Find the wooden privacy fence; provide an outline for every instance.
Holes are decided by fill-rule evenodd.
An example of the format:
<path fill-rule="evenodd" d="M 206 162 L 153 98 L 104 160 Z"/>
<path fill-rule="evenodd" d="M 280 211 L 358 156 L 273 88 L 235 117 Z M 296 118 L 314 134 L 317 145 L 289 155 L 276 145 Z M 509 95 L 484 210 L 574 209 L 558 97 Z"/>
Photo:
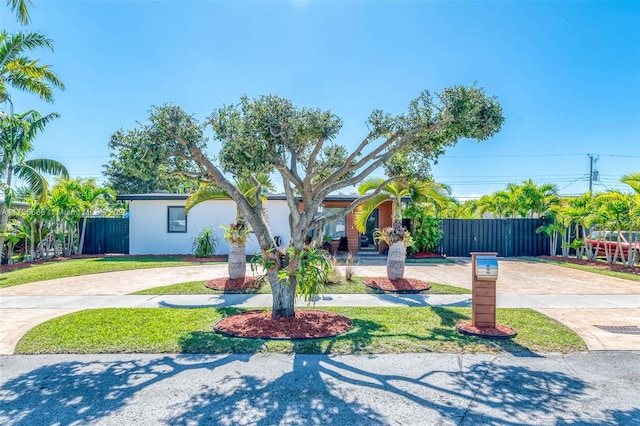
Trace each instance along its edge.
<path fill-rule="evenodd" d="M 129 218 L 88 218 L 86 226 L 83 254 L 105 254 L 110 253 L 125 254 L 129 254 Z M 82 223 L 80 220 L 79 228 L 81 231 Z"/>
<path fill-rule="evenodd" d="M 469 257 L 471 252 L 497 252 L 500 257 L 549 255 L 549 238 L 543 233 L 536 233 L 537 228 L 546 224 L 547 220 L 539 219 L 442 219 L 443 235 L 439 245 L 439 253 L 449 256 Z"/>

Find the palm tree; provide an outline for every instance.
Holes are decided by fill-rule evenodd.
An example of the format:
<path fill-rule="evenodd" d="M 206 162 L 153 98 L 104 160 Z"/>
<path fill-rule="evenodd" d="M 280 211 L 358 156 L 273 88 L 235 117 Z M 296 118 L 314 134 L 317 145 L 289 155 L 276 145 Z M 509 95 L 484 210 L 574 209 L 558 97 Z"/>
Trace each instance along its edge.
<path fill-rule="evenodd" d="M 27 33 L 23 32 L 10 35 L 3 30 L 0 34 L 0 102 L 6 101 L 9 97 L 9 87 L 35 94 L 47 102 L 53 102 L 53 88 L 64 89 L 64 85 L 55 73 L 51 70 L 49 65 L 41 65 L 37 60 L 33 60 L 23 55 L 24 52 L 40 48 L 46 48 L 53 50 L 52 41 L 41 34 L 32 32 Z"/>
<path fill-rule="evenodd" d="M 628 225 L 630 242 L 640 242 L 640 172 L 628 174 L 622 177 L 620 181 L 630 186 L 633 191 L 630 197 L 629 226 Z M 632 267 L 634 263 L 640 263 L 640 251 L 634 248 L 630 249 L 627 265 Z"/>
<path fill-rule="evenodd" d="M 245 224 L 245 219 L 241 210 L 237 207 L 236 218 L 236 223 L 225 229 L 226 231 L 225 237 L 230 243 L 230 249 L 228 259 L 228 270 L 230 279 L 244 279 L 246 275 L 246 243 L 249 233 L 249 231 Z M 255 181 L 250 178 L 236 178 L 235 181 L 236 186 L 248 200 L 253 201 L 253 206 L 257 201 L 256 196 L 264 200 L 266 192 L 275 190 L 275 187 L 268 174 L 261 173 L 255 176 Z M 213 186 L 203 186 L 195 192 L 187 199 L 185 207 L 185 213 L 187 213 L 196 205 L 205 201 L 212 200 L 230 200 L 231 198 L 228 193 L 217 187 Z"/>
<path fill-rule="evenodd" d="M 522 202 L 519 208 L 519 213 L 522 218 L 536 216 L 541 217 L 545 216 L 549 212 L 552 207 L 558 205 L 560 201 L 557 191 L 557 186 L 552 184 L 545 184 L 537 185 L 530 179 L 521 184 Z"/>
<path fill-rule="evenodd" d="M 18 20 L 21 25 L 27 25 L 31 21 L 28 9 L 28 4 L 30 5 L 32 3 L 31 0 L 7 0 L 7 4 L 11 10 L 11 11 L 15 13 Z"/>
<path fill-rule="evenodd" d="M 77 253 L 82 255 L 84 244 L 87 218 L 94 214 L 96 207 L 96 203 L 101 199 L 108 199 L 112 198 L 112 192 L 110 189 L 102 187 L 97 187 L 94 179 L 90 179 L 85 181 L 75 180 L 67 181 L 65 185 L 75 196 L 79 200 L 82 205 L 82 224 Z"/>
<path fill-rule="evenodd" d="M 1 183 L 4 188 L 4 202 L 2 206 L 0 225 L 0 253 L 3 246 L 8 217 L 14 191 L 12 184 L 14 175 L 25 183 L 35 195 L 39 201 L 44 202 L 48 194 L 48 184 L 43 174 L 47 174 L 68 177 L 68 172 L 64 166 L 57 161 L 49 159 L 26 159 L 27 155 L 33 150 L 33 141 L 37 134 L 42 131 L 49 122 L 59 116 L 54 113 L 43 116 L 33 110 L 11 117 L 0 114 L 0 142 L 2 149 L 0 153 L 0 169 L 5 177 Z"/>
<path fill-rule="evenodd" d="M 621 244 L 621 233 L 629 227 L 631 222 L 630 213 L 632 209 L 632 196 L 618 191 L 610 191 L 598 195 L 595 200 L 597 208 L 595 215 L 596 219 L 602 227 L 601 229 L 608 229 L 615 232 L 617 238 L 615 251 L 610 256 L 607 252 L 608 245 L 605 243 L 605 254 L 609 263 L 614 263 L 620 257 L 622 264 L 626 262 L 625 256 Z"/>
<path fill-rule="evenodd" d="M 431 180 L 416 181 L 410 180 L 396 180 L 386 184 L 383 178 L 370 177 L 364 180 L 357 190 L 362 196 L 368 192 L 376 190 L 382 187 L 377 195 L 358 207 L 354 214 L 354 225 L 358 231 L 362 233 L 366 232 L 366 222 L 371 213 L 380 205 L 390 199 L 393 204 L 393 226 L 378 233 L 389 246 L 387 262 L 387 274 L 389 279 L 401 279 L 404 275 L 405 259 L 406 255 L 405 236 L 405 230 L 402 224 L 402 208 L 403 198 L 408 197 L 415 201 L 420 200 L 428 200 L 439 208 L 445 207 L 450 199 L 447 186 Z"/>

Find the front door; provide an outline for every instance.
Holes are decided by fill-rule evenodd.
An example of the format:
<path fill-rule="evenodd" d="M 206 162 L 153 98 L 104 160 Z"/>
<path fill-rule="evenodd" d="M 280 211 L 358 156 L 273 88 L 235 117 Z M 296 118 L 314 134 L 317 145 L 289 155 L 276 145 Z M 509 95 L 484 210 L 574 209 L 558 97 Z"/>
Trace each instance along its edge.
<path fill-rule="evenodd" d="M 377 245 L 373 237 L 373 233 L 374 229 L 378 228 L 379 224 L 379 210 L 375 209 L 370 215 L 367 220 L 366 227 L 365 235 L 367 239 L 368 246 L 361 245 L 361 249 L 377 250 Z"/>

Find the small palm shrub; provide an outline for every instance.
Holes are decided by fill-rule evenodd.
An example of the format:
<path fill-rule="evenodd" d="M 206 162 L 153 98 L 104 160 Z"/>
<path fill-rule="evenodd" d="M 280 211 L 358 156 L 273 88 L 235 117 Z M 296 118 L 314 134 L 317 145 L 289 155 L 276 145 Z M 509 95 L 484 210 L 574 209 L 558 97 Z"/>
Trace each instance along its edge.
<path fill-rule="evenodd" d="M 204 227 L 199 234 L 194 237 L 193 248 L 193 255 L 198 258 L 211 257 L 215 255 L 216 250 L 218 246 L 218 240 L 216 235 L 214 231 L 209 227 Z"/>
<path fill-rule="evenodd" d="M 326 255 L 327 260 L 329 267 L 329 271 L 326 278 L 325 284 L 338 284 L 341 280 L 341 275 L 337 268 L 338 262 L 336 256 Z"/>
<path fill-rule="evenodd" d="M 357 259 L 353 254 L 349 252 L 346 256 L 345 261 L 345 280 L 349 282 L 353 281 L 353 277 L 355 276 L 355 270 L 354 266 L 357 262 Z"/>

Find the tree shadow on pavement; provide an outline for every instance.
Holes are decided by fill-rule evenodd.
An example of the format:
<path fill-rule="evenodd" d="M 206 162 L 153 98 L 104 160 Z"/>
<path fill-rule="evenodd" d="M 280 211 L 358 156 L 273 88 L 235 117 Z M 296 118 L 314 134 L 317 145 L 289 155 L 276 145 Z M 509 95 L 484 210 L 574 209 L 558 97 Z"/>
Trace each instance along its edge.
<path fill-rule="evenodd" d="M 95 356 L 95 361 L 82 361 L 85 357 L 40 367 L 3 381 L 0 386 L 0 423 L 8 425 L 115 423 L 133 422 L 176 425 L 199 424 L 355 424 L 379 425 L 392 423 L 405 424 L 515 425 L 526 424 L 633 424 L 640 413 L 638 409 L 600 409 L 593 402 L 598 391 L 585 382 L 560 371 L 549 371 L 550 360 L 533 360 L 525 366 L 520 359 L 507 356 L 417 355 L 385 356 L 255 355 L 180 355 L 172 356 L 128 355 Z"/>

